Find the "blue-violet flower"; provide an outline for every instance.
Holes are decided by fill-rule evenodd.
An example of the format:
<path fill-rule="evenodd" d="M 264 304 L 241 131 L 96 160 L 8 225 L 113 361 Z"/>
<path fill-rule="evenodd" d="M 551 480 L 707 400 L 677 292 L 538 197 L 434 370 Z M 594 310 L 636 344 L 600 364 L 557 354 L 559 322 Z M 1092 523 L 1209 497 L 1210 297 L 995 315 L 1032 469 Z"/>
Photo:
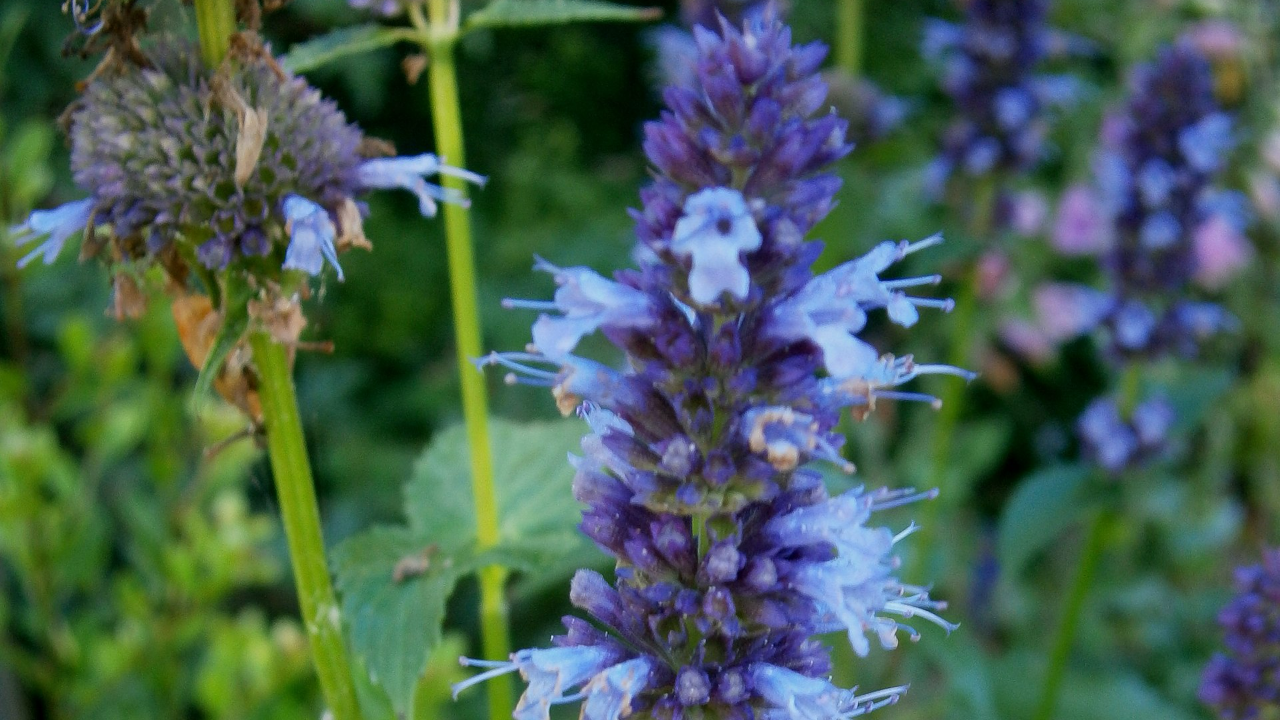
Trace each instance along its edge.
<path fill-rule="evenodd" d="M 869 524 L 874 512 L 933 496 L 906 490 L 852 490 L 831 498 L 811 463 L 828 462 L 852 473 L 839 451 L 844 437 L 835 431 L 841 412 L 867 413 L 877 398 L 935 399 L 895 388 L 921 374 L 969 375 L 961 370 L 880 354 L 858 336 L 870 311 L 885 310 L 892 322 L 910 327 L 920 307 L 950 308 L 949 302 L 909 296 L 908 290 L 938 282 L 937 276 L 884 280 L 879 275 L 911 253 L 940 241 L 882 243 L 864 257 L 816 276 L 810 271 L 820 246 L 804 237 L 832 206 L 840 180 L 821 171 L 849 151 L 843 119 L 823 113 L 825 86 L 817 74 L 826 50 L 818 44 L 791 46 L 789 30 L 768 12 L 738 29 L 722 22 L 719 33 L 695 28 L 698 56 L 692 81 L 666 89 L 667 113 L 645 127 L 645 148 L 657 178 L 641 192 L 643 207 L 635 212 L 638 267 L 606 279 L 585 268 L 560 268 L 538 260 L 558 285 L 554 301 L 507 300 L 507 306 L 542 310 L 526 352 L 494 353 L 479 363 L 507 368 L 510 381 L 550 386 L 562 413 L 578 412 L 590 425 L 575 467 L 574 496 L 586 506 L 581 529 L 617 561 L 615 583 L 588 569 L 577 572 L 569 598 L 597 624 L 570 617 L 552 649 L 518 651 L 507 661 L 463 661 L 488 670 L 455 686 L 456 692 L 497 674 L 519 671 L 530 683 L 515 714 L 519 720 L 546 720 L 550 705 L 580 701 L 585 720 L 617 720 L 634 714 L 669 719 L 698 715 L 785 720 L 852 718 L 898 699 L 902 686 L 860 695 L 825 680 L 831 662 L 817 634 L 843 630 L 857 653 L 892 647 L 912 617 L 950 629 L 925 589 L 899 580 L 894 549 L 915 527 L 896 532 Z M 581 338 L 597 329 L 628 357 L 621 371 L 572 354 Z"/>

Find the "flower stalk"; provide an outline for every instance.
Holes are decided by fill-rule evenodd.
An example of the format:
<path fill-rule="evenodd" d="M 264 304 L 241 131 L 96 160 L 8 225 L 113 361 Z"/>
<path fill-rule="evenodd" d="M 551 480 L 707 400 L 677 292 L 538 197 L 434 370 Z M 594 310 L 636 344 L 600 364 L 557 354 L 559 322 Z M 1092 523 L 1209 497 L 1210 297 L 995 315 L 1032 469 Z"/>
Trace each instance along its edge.
<path fill-rule="evenodd" d="M 230 38 L 236 31 L 236 21 L 233 0 L 194 0 L 199 42 L 202 59 L 207 67 L 214 68 L 219 66 L 229 50 Z"/>
<path fill-rule="evenodd" d="M 286 349 L 274 341 L 267 333 L 255 332 L 249 337 L 260 382 L 259 388 L 269 455 L 292 563 L 302 617 L 324 699 L 335 720 L 359 720 L 360 716 L 342 633 L 341 616 L 328 571 L 316 495 L 299 416 L 291 371 Z"/>
<path fill-rule="evenodd" d="M 1097 512 L 1089 522 L 1079 564 L 1072 582 L 1064 611 L 1054 638 L 1042 693 L 1033 720 L 1052 720 L 1056 712 L 1069 656 L 1081 617 L 1084 605 L 1104 549 L 1108 515 L 1106 510 Z"/>
<path fill-rule="evenodd" d="M 835 48 L 835 64 L 851 76 L 856 77 L 862 74 L 863 48 L 865 25 L 865 0 L 838 0 L 836 9 L 837 37 Z"/>
<path fill-rule="evenodd" d="M 482 356 L 482 335 L 476 287 L 476 273 L 469 213 L 463 205 L 454 203 L 444 207 L 446 243 L 464 418 L 470 451 L 472 486 L 476 515 L 477 541 L 481 549 L 496 545 L 499 539 L 499 515 L 495 491 L 488 423 L 487 392 L 483 375 L 471 368 L 471 359 Z M 444 159 L 460 167 L 465 165 L 463 134 L 454 54 L 457 31 L 456 4 L 446 0 L 429 0 L 425 19 L 419 6 L 410 6 L 410 17 L 429 60 L 428 79 L 437 152 Z M 506 569 L 496 565 L 482 569 L 479 578 L 481 599 L 480 618 L 483 653 L 489 659 L 506 659 L 510 654 L 507 605 L 505 597 Z M 514 701 L 511 684 L 505 677 L 487 684 L 490 719 L 503 720 L 509 717 Z M 461 178 L 444 177 L 443 186 L 465 198 L 466 184 Z"/>

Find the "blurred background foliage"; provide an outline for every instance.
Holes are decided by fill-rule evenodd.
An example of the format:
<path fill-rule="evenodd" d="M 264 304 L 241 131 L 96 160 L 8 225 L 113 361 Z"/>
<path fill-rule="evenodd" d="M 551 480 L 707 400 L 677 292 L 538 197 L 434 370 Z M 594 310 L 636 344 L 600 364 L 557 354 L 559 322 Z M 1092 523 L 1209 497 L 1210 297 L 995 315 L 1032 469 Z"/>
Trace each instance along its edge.
<path fill-rule="evenodd" d="M 971 361 L 984 375 L 967 390 L 941 505 L 936 557 L 918 558 L 961 631 L 858 664 L 841 657 L 838 678 L 868 688 L 910 681 L 913 691 L 886 718 L 1028 718 L 1079 543 L 1078 524 L 1105 502 L 1122 509 L 1106 527 L 1106 556 L 1082 626 L 1060 718 L 1208 718 L 1194 697 L 1201 667 L 1220 640 L 1214 617 L 1230 593 L 1231 568 L 1280 541 L 1280 399 L 1279 226 L 1261 216 L 1251 230 L 1257 260 L 1226 289 L 1227 303 L 1244 324 L 1195 367 L 1170 363 L 1153 367 L 1143 382 L 1164 388 L 1180 408 L 1185 433 L 1175 455 L 1121 486 L 1098 480 L 1076 462 L 1071 423 L 1108 381 L 1089 338 L 1030 361 L 993 338 L 1002 319 L 1029 316 L 1030 289 L 1047 277 L 1089 279 L 1092 266 L 1056 258 L 1041 226 L 1022 236 L 973 238 L 960 207 L 927 202 L 922 178 L 951 110 L 918 46 L 923 19 L 958 15 L 946 0 L 867 0 L 866 75 L 911 108 L 903 126 L 844 161 L 841 205 L 818 230 L 832 265 L 884 238 L 918 238 L 943 229 L 951 240 L 940 255 L 953 271 L 985 249 L 1001 247 L 1009 260 L 982 295 Z M 167 307 L 156 305 L 141 320 L 119 323 L 107 315 L 109 280 L 95 268 L 64 262 L 17 273 L 13 249 L 0 247 L 0 718 L 99 717 L 315 718 L 318 710 L 264 459 L 247 441 L 204 452 L 243 429 L 232 409 L 212 405 L 196 416 L 188 404 L 195 373 L 182 355 Z M 485 31 L 468 36 L 459 51 L 470 168 L 491 178 L 473 202 L 487 347 L 510 350 L 527 343 L 529 316 L 500 310 L 500 298 L 549 296 L 548 278 L 530 273 L 532 255 L 606 271 L 628 265 L 632 207 L 647 176 L 639 142 L 641 123 L 659 112 L 650 27 L 586 24 L 543 31 Z M 326 284 L 309 314 L 311 337 L 334 341 L 333 355 L 300 355 L 296 380 L 331 546 L 373 524 L 401 522 L 405 483 L 435 466 L 436 484 L 465 483 L 465 462 L 451 478 L 437 462 L 414 466 L 426 443 L 460 419 L 441 224 L 420 219 L 410 197 L 375 195 L 366 231 L 376 250 L 343 257 L 348 282 Z M 1082 97 L 1053 120 L 1051 156 L 1023 185 L 1053 205 L 1067 183 L 1085 178 L 1103 110 L 1123 94 L 1127 70 L 1200 19 L 1231 18 L 1248 40 L 1238 59 L 1217 66 L 1221 96 L 1245 127 L 1233 164 L 1233 188 L 1261 166 L 1256 148 L 1278 122 L 1275 4 L 1258 0 L 1057 0 L 1052 23 L 1091 41 L 1094 52 L 1054 65 L 1084 80 Z M 69 25 L 55 0 L 10 0 L 0 11 L 0 218 L 6 226 L 38 208 L 80 197 L 67 171 L 67 150 L 55 121 L 92 65 L 60 56 Z M 426 88 L 407 81 L 400 64 L 413 49 L 397 46 L 351 57 L 308 75 L 362 127 L 408 153 L 433 149 Z M 934 412 L 884 403 L 867 421 L 846 426 L 859 483 L 905 486 L 929 483 Z M 542 643 L 568 609 L 565 580 L 573 567 L 604 561 L 593 549 L 572 542 L 550 552 L 559 562 L 516 576 L 512 624 L 517 648 Z M 474 590 L 466 580 L 447 607 L 447 629 L 417 690 L 419 717 L 473 717 L 474 704 L 448 702 L 447 683 L 459 672 L 452 658 L 475 648 Z M 331 29 L 368 20 L 339 0 L 295 0 L 265 22 L 276 51 Z M 878 323 L 870 330 L 878 347 L 930 359 L 945 357 L 949 318 L 941 315 L 906 334 Z M 539 389 L 504 387 L 493 377 L 494 413 L 516 421 L 552 418 L 554 404 Z M 797 39 L 831 39 L 830 0 L 792 0 Z M 546 471 L 566 495 L 571 471 L 564 465 Z M 157 7 L 188 23 L 190 10 L 171 0 Z M 458 455 L 456 431 L 430 452 Z M 366 703 L 386 707 L 380 688 L 367 684 Z M 561 508 L 556 523 L 568 531 L 574 518 Z M 602 342 L 585 350 L 607 360 Z"/>

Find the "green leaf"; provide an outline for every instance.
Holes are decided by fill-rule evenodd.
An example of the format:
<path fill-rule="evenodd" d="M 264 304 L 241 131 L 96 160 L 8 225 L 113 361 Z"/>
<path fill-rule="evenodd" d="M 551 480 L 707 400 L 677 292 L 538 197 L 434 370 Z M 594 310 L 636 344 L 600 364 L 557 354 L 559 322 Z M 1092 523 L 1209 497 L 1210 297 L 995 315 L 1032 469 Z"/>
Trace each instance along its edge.
<path fill-rule="evenodd" d="M 951 453 L 953 457 L 946 470 L 947 478 L 943 486 L 947 491 L 938 501 L 954 506 L 963 504 L 978 481 L 994 470 L 1005 456 L 1012 433 L 1011 423 L 1001 417 L 964 424 L 957 428 L 953 447 L 964 451 Z"/>
<path fill-rule="evenodd" d="M 617 21 L 622 22 L 640 22 L 656 20 L 661 16 L 660 8 L 641 8 L 625 6 L 598 0 L 495 0 L 483 8 L 467 17 L 462 26 L 463 33 L 482 28 L 521 27 L 532 27 L 583 22 Z"/>
<path fill-rule="evenodd" d="M 1006 573 L 1015 578 L 1029 559 L 1048 545 L 1092 506 L 1092 499 L 1088 492 L 1088 481 L 1093 475 L 1085 465 L 1061 465 L 1046 468 L 1024 478 L 1008 502 L 999 523 L 997 542 L 997 556 Z"/>
<path fill-rule="evenodd" d="M 247 283 L 233 274 L 227 274 L 223 293 L 223 301 L 222 305 L 223 321 L 201 368 L 195 384 L 192 399 L 192 407 L 198 415 L 204 399 L 210 394 L 214 381 L 220 372 L 227 358 L 244 336 L 249 324 L 248 304 L 253 295 L 253 291 Z"/>
<path fill-rule="evenodd" d="M 553 546 L 574 535 L 582 507 L 571 498 L 573 471 L 567 460 L 568 453 L 577 452 L 586 429 L 581 421 L 567 420 L 521 424 L 495 418 L 490 427 L 502 546 L 509 548 L 535 540 Z M 475 512 L 472 496 L 470 462 L 465 428 L 457 425 L 440 433 L 418 462 L 406 490 L 405 508 L 410 527 L 434 538 L 443 547 L 471 546 L 475 541 Z"/>
<path fill-rule="evenodd" d="M 460 575 L 475 569 L 476 558 L 427 551 L 432 543 L 407 528 L 377 527 L 343 542 L 334 553 L 334 569 L 354 652 L 367 665 L 372 682 L 384 689 L 397 713 L 403 717 L 409 709 L 416 684 L 424 671 L 431 651 L 440 643 L 446 603 Z M 422 559 L 426 566 L 420 574 L 411 577 L 404 573 L 397 582 L 397 568 L 407 559 Z"/>
<path fill-rule="evenodd" d="M 366 665 L 375 684 L 384 689 L 397 713 L 407 715 L 411 709 L 414 690 L 440 640 L 446 603 L 458 579 L 488 564 L 545 572 L 547 567 L 565 567 L 553 561 L 582 547 L 586 541 L 575 529 L 582 513 L 571 494 L 573 471 L 567 460 L 568 453 L 577 450 L 585 428 L 579 420 L 520 424 L 496 419 L 489 426 L 494 454 L 496 492 L 501 515 L 499 545 L 478 552 L 468 445 L 464 426 L 451 427 L 438 434 L 417 464 L 405 491 L 406 527 L 377 527 L 345 542 L 336 551 L 334 569 L 356 656 Z"/>
<path fill-rule="evenodd" d="M 401 41 L 412 39 L 412 31 L 402 28 L 390 28 L 374 24 L 356 26 L 339 29 L 292 46 L 281 60 L 281 64 L 292 73 L 304 73 L 348 56 L 367 52 L 389 46 Z"/>

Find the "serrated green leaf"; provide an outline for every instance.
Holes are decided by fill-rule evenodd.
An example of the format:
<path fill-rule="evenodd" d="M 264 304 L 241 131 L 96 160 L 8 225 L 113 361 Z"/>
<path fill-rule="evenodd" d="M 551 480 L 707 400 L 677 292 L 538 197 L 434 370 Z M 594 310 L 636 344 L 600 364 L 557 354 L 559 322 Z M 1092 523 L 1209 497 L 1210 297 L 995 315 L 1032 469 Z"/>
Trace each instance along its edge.
<path fill-rule="evenodd" d="M 335 576 L 355 653 L 366 665 L 372 680 L 386 692 L 396 712 L 404 717 L 410 707 L 415 687 L 425 668 L 431 652 L 440 642 L 446 603 L 460 575 L 474 569 L 475 558 L 449 555 L 441 551 L 428 551 L 433 543 L 406 528 L 377 527 L 343 542 L 336 550 L 333 557 Z M 397 582 L 397 566 L 407 559 L 422 559 L 426 564 L 421 573 L 413 576 L 405 572 Z"/>
<path fill-rule="evenodd" d="M 495 0 L 483 8 L 467 17 L 462 26 L 462 33 L 481 28 L 530 27 L 586 22 L 612 21 L 619 22 L 640 22 L 656 20 L 662 15 L 659 8 L 640 8 L 620 5 L 599 0 Z"/>
<path fill-rule="evenodd" d="M 1025 478 L 1009 500 L 1000 519 L 997 541 L 997 556 L 1004 571 L 1011 577 L 1017 577 L 1028 560 L 1042 550 L 1087 511 L 1093 504 L 1087 488 L 1091 472 L 1085 465 L 1060 465 L 1041 470 Z"/>
<path fill-rule="evenodd" d="M 403 28 L 390 28 L 374 24 L 367 24 L 337 30 L 294 45 L 281 59 L 281 64 L 292 73 L 303 73 L 317 68 L 344 57 L 376 50 L 412 38 L 411 32 Z"/>
<path fill-rule="evenodd" d="M 192 408 L 198 413 L 225 361 L 244 335 L 249 325 L 248 303 L 254 293 L 248 284 L 229 273 L 224 284 L 222 309 L 223 319 L 213 344 L 208 353 L 198 375 L 192 395 Z"/>
<path fill-rule="evenodd" d="M 577 452 L 586 427 L 578 420 L 520 423 L 494 419 L 490 428 L 502 544 L 513 545 L 539 537 L 563 536 L 572 532 L 580 518 L 581 506 L 573 500 L 571 490 L 573 471 L 567 460 L 568 453 Z M 406 490 L 405 508 L 410 527 L 440 543 L 442 547 L 457 547 L 475 542 L 475 513 L 471 492 L 470 462 L 465 427 L 455 426 L 440 433 L 418 462 Z"/>
<path fill-rule="evenodd" d="M 530 571 L 551 566 L 548 561 L 571 553 L 586 542 L 575 529 L 581 510 L 570 494 L 573 472 L 567 461 L 568 453 L 577 449 L 585 428 L 579 420 L 521 424 L 495 419 L 491 424 L 496 490 L 501 516 L 500 543 L 479 553 L 477 546 L 468 445 L 464 426 L 441 431 L 421 457 L 406 488 L 407 527 L 378 527 L 344 542 L 336 551 L 334 568 L 356 655 L 366 664 L 375 683 L 385 691 L 397 713 L 408 714 L 412 704 L 414 689 L 440 639 L 446 603 L 458 579 L 484 566 L 495 565 Z"/>

